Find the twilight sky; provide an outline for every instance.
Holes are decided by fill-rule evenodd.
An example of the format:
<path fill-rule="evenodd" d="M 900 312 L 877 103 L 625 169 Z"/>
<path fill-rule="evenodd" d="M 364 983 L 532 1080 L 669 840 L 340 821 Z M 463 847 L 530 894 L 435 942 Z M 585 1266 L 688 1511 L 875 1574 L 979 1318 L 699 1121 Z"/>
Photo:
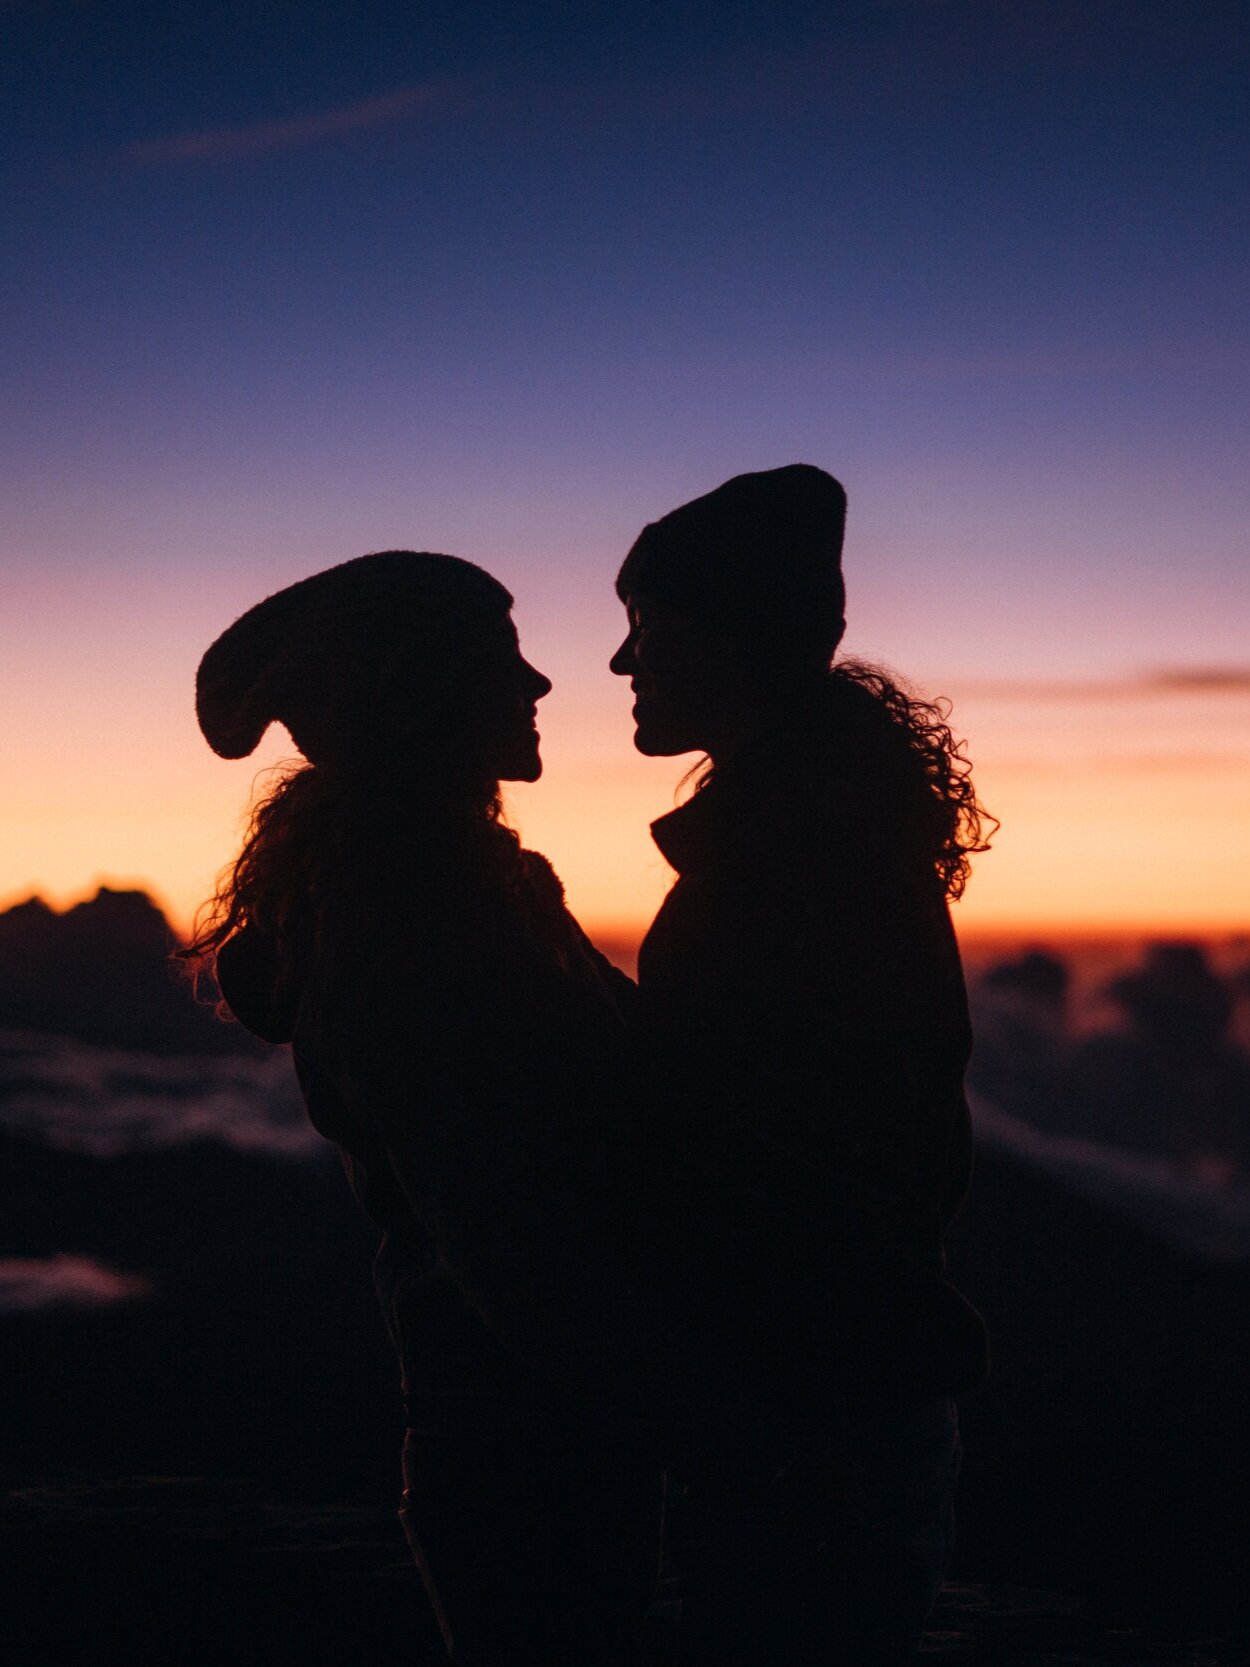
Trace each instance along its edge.
<path fill-rule="evenodd" d="M 589 924 L 641 922 L 667 884 L 645 824 L 671 806 L 682 762 L 645 762 L 631 752 L 627 692 L 605 669 L 621 630 L 610 581 L 640 524 L 739 471 L 801 459 L 831 468 L 848 486 L 849 647 L 952 699 L 1001 831 L 956 916 L 964 926 L 1250 927 L 1250 632 L 1248 5 L 1196 0 L 863 0 L 858 4 L 355 4 L 333 0 L 168 7 L 115 0 L 8 0 L 0 6 L 4 305 L 0 560 L 0 904 L 37 890 L 63 902 L 100 879 L 146 883 L 184 921 L 230 851 L 256 764 L 215 761 L 193 725 L 191 682 L 200 651 L 243 607 L 307 572 L 376 547 L 440 548 L 481 561 L 514 590 L 524 647 L 557 684 L 540 713 L 548 775 L 510 800 L 525 839 L 550 853 Z M 258 761 L 290 752 L 274 733 Z"/>

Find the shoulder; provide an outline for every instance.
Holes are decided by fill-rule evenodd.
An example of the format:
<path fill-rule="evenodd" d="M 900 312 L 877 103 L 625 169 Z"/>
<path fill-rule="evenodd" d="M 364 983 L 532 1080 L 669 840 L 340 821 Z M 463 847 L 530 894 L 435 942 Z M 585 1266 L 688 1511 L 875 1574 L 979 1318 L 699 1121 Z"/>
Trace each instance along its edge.
<path fill-rule="evenodd" d="M 635 983 L 597 948 L 568 908 L 562 883 L 547 858 L 537 852 L 522 850 L 520 854 L 526 875 L 526 885 L 536 909 L 536 925 L 564 977 L 589 990 L 619 1011 L 625 1011 L 635 996 Z"/>
<path fill-rule="evenodd" d="M 555 909 L 563 910 L 565 906 L 565 894 L 563 886 L 550 861 L 539 852 L 523 848 L 519 852 L 521 875 L 537 900 Z"/>

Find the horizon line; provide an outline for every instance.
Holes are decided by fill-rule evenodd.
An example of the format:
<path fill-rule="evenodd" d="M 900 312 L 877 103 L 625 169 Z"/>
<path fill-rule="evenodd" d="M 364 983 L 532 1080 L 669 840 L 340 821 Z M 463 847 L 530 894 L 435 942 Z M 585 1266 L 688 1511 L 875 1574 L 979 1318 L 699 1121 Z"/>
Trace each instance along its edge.
<path fill-rule="evenodd" d="M 1098 919 L 1065 916 L 961 922 L 958 906 L 951 911 L 957 935 L 962 943 L 1056 939 L 1089 943 L 1176 940 L 1190 938 L 1250 941 L 1250 919 L 1225 921 Z M 45 895 L 37 883 L 0 893 L 0 914 L 33 901 L 41 904 L 59 916 L 94 900 L 102 891 L 140 894 L 159 910 L 180 941 L 187 941 L 189 924 L 163 900 L 159 888 L 149 882 L 102 875 L 73 892 Z M 578 921 L 593 940 L 618 946 L 637 945 L 650 927 L 649 918 L 614 918 L 589 914 Z"/>

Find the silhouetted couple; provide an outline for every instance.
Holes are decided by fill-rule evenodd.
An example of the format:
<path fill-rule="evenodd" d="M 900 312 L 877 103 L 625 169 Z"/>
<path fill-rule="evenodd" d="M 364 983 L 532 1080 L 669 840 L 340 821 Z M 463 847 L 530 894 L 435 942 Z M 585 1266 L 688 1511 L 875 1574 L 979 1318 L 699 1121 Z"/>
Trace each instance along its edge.
<path fill-rule="evenodd" d="M 200 725 L 219 755 L 243 758 L 277 719 L 306 759 L 261 802 L 199 941 L 237 1018 L 269 1041 L 290 1041 L 312 1123 L 340 1149 L 355 1196 L 382 1231 L 376 1285 L 402 1368 L 406 1413 L 403 1521 L 452 1658 L 471 1667 L 594 1667 L 631 1661 L 654 1586 L 666 1472 L 668 1541 L 682 1589 L 681 1661 L 692 1664 L 908 1662 L 948 1558 L 959 1438 L 951 1396 L 980 1382 L 986 1355 L 981 1321 L 943 1277 L 942 1233 L 968 1182 L 969 1132 L 961 1081 L 970 1041 L 961 969 L 947 911 L 980 835 L 968 770 L 939 714 L 869 668 L 833 660 L 843 632 L 843 489 L 820 469 L 798 465 L 737 478 L 643 529 L 617 579 L 629 632 L 610 663 L 635 692 L 636 746 L 647 755 L 707 754 L 699 789 L 652 830 L 677 878 L 642 947 L 637 988 L 595 950 L 565 907 L 557 876 L 500 822 L 499 782 L 540 776 L 535 708 L 551 684 L 521 656 L 506 591 L 478 567 L 445 555 L 393 551 L 365 556 L 295 584 L 244 614 L 205 654 L 197 682 Z"/>

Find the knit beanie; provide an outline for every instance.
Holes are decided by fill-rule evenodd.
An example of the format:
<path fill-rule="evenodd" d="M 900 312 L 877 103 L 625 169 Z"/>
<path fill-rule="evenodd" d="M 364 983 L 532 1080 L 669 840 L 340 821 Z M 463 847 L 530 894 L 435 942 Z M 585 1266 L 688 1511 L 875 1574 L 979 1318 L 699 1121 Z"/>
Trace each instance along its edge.
<path fill-rule="evenodd" d="M 462 672 L 468 645 L 482 634 L 484 622 L 506 615 L 513 599 L 485 570 L 458 558 L 431 552 L 387 551 L 361 556 L 292 584 L 249 609 L 216 639 L 201 659 L 196 680 L 196 714 L 205 739 L 219 756 L 234 759 L 250 755 L 273 720 L 285 724 L 299 750 L 314 764 L 344 760 L 364 747 L 377 724 L 376 697 L 380 667 L 405 665 L 435 688 Z"/>
<path fill-rule="evenodd" d="M 643 593 L 714 620 L 729 630 L 797 638 L 832 654 L 844 631 L 845 589 L 840 565 L 846 512 L 846 494 L 838 481 L 818 467 L 800 463 L 760 472 L 741 474 L 646 526 L 626 557 L 615 586 L 621 599 Z"/>

